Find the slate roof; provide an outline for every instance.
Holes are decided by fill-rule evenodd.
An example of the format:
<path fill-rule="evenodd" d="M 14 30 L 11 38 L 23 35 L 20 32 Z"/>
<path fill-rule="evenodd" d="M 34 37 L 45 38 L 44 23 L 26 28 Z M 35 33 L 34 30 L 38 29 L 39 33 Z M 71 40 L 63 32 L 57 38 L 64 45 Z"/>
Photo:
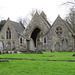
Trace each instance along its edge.
<path fill-rule="evenodd" d="M 24 26 L 17 22 L 12 21 L 8 18 L 7 22 L 8 20 L 12 26 L 13 26 L 17 33 L 27 39 L 28 39 L 23 33 L 23 32 L 25 28 Z"/>
<path fill-rule="evenodd" d="M 63 20 L 65 24 L 69 30 L 71 32 L 73 36 L 75 36 L 75 32 L 71 26 L 68 22 Z"/>
<path fill-rule="evenodd" d="M 25 28 L 19 23 L 12 21 L 11 20 L 11 24 L 19 34 L 22 34 Z"/>

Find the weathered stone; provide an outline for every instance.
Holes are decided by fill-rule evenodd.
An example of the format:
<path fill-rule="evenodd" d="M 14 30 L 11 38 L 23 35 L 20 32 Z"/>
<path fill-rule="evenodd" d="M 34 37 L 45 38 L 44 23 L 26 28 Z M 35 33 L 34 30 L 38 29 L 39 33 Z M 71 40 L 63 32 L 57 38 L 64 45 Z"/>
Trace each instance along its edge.
<path fill-rule="evenodd" d="M 46 50 L 51 51 L 49 50 L 56 51 L 70 51 L 68 50 L 72 51 L 73 49 L 73 43 L 74 43 L 73 39 L 72 34 L 68 27 L 70 26 L 62 19 L 61 18 L 59 15 L 53 24 L 51 29 L 50 30 L 44 37 L 47 37 L 47 43 L 43 45 L 43 48 Z"/>
<path fill-rule="evenodd" d="M 22 32 L 24 31 L 24 27 L 18 23 L 10 20 L 9 18 L 3 27 L 0 34 L 0 41 L 2 41 L 3 45 L 4 48 L 2 49 L 11 50 L 16 50 L 17 47 L 19 50 L 20 47 L 24 48 L 25 45 L 26 47 L 26 38 L 23 34 Z M 8 36 L 7 36 L 7 30 L 9 33 L 9 30 L 11 35 L 9 36 L 11 37 L 10 40 Z M 22 38 L 22 43 L 20 43 L 21 40 L 19 39 Z"/>
<path fill-rule="evenodd" d="M 65 52 L 70 51 L 68 52 L 73 51 L 75 51 L 75 35 L 74 35 L 75 33 L 70 25 L 59 16 L 56 19 L 52 25 L 51 27 L 50 23 L 47 20 L 45 13 L 43 12 L 40 14 L 39 15 L 37 11 L 28 25 L 26 29 L 20 24 L 16 22 L 14 22 L 9 19 L 7 20 L 6 24 L 5 24 L 0 32 L 0 41 L 2 41 L 2 46 L 0 44 L 0 49 L 4 49 L 3 51 L 8 50 L 8 51 L 10 50 L 19 51 L 24 50 L 22 51 L 28 50 L 33 52 L 34 50 L 36 53 L 36 50 L 41 51 L 42 49 L 45 50 L 49 51 L 52 50 L 52 52 L 55 51 L 61 51 Z M 40 35 L 42 37 L 41 40 L 38 41 L 44 43 L 42 44 L 38 44 L 37 37 L 40 32 L 44 33 L 43 34 L 42 36 Z M 8 36 L 8 34 L 10 31 L 10 35 Z M 10 39 L 9 36 L 11 37 Z M 1 47 L 3 46 L 3 48 Z"/>
<path fill-rule="evenodd" d="M 33 39 L 31 37 L 29 45 L 29 50 L 34 51 L 35 51 L 35 47 Z"/>
<path fill-rule="evenodd" d="M 37 50 L 40 51 L 41 51 L 43 46 L 41 45 L 43 45 L 42 42 L 38 42 L 37 46 Z"/>
<path fill-rule="evenodd" d="M 3 50 L 3 43 L 4 42 L 0 41 L 0 51 Z"/>

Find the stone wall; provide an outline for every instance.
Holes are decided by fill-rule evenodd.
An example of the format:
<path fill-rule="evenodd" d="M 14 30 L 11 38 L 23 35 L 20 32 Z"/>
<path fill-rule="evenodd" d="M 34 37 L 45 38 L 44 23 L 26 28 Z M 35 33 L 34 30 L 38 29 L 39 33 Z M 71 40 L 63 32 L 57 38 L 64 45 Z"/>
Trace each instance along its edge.
<path fill-rule="evenodd" d="M 72 35 L 68 28 L 66 26 L 64 22 L 60 17 L 59 15 L 53 24 L 52 27 L 47 35 L 43 36 L 46 37 L 47 37 L 47 43 L 43 45 L 45 46 L 43 46 L 44 48 L 45 49 L 49 51 L 51 50 L 55 51 L 55 47 L 56 45 L 59 50 L 58 46 L 59 47 L 60 45 L 60 51 L 66 51 L 64 50 L 63 50 L 62 46 L 63 47 L 62 41 L 63 42 L 66 38 L 66 43 L 67 43 L 69 44 L 65 46 L 64 44 L 64 46 L 66 50 L 67 51 L 72 51 L 73 49 L 73 40 Z M 62 28 L 62 32 L 59 36 L 56 32 L 56 29 L 57 27 L 61 27 Z M 65 45 L 65 42 L 64 43 Z M 66 48 L 67 48 L 68 49 L 66 49 Z"/>
<path fill-rule="evenodd" d="M 43 33 L 44 35 L 47 31 L 48 33 L 48 31 L 50 27 L 40 15 L 36 12 L 32 19 L 27 27 L 24 32 L 24 35 L 29 38 L 31 37 L 31 35 L 35 28 L 39 28 Z"/>
<path fill-rule="evenodd" d="M 24 44 L 20 45 L 20 38 L 19 40 L 20 36 L 13 26 L 12 25 L 10 21 L 11 20 L 7 20 L 6 24 L 4 26 L 1 31 L 1 32 L 0 36 L 1 34 L 0 39 L 1 40 L 3 41 L 3 45 L 4 47 L 3 48 L 7 50 L 7 49 L 13 50 L 17 49 L 15 50 L 19 50 L 20 48 L 23 49 L 21 48 L 26 48 L 26 39 L 22 37 L 23 41 L 22 39 L 23 43 Z M 6 33 L 8 26 L 10 28 L 11 34 L 11 39 L 7 39 L 6 37 Z M 8 48 L 7 47 L 8 44 Z"/>

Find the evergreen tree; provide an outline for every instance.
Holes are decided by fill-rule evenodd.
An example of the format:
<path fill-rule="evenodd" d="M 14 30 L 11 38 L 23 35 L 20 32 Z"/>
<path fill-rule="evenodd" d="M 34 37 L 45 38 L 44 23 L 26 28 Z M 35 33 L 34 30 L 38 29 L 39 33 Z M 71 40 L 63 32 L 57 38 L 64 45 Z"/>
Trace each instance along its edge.
<path fill-rule="evenodd" d="M 0 23 L 0 32 L 2 28 L 6 22 L 6 20 L 1 20 Z"/>

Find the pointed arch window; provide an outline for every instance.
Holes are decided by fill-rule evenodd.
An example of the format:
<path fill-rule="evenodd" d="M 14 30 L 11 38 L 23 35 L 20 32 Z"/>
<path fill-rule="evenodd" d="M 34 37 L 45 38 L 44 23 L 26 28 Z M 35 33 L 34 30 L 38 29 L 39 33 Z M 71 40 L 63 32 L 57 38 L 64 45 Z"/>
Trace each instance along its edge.
<path fill-rule="evenodd" d="M 11 31 L 9 27 L 8 26 L 6 33 L 6 39 L 11 39 Z"/>
<path fill-rule="evenodd" d="M 22 44 L 22 38 L 20 38 L 20 44 Z"/>
<path fill-rule="evenodd" d="M 44 44 L 48 43 L 47 42 L 47 37 L 44 37 Z"/>

